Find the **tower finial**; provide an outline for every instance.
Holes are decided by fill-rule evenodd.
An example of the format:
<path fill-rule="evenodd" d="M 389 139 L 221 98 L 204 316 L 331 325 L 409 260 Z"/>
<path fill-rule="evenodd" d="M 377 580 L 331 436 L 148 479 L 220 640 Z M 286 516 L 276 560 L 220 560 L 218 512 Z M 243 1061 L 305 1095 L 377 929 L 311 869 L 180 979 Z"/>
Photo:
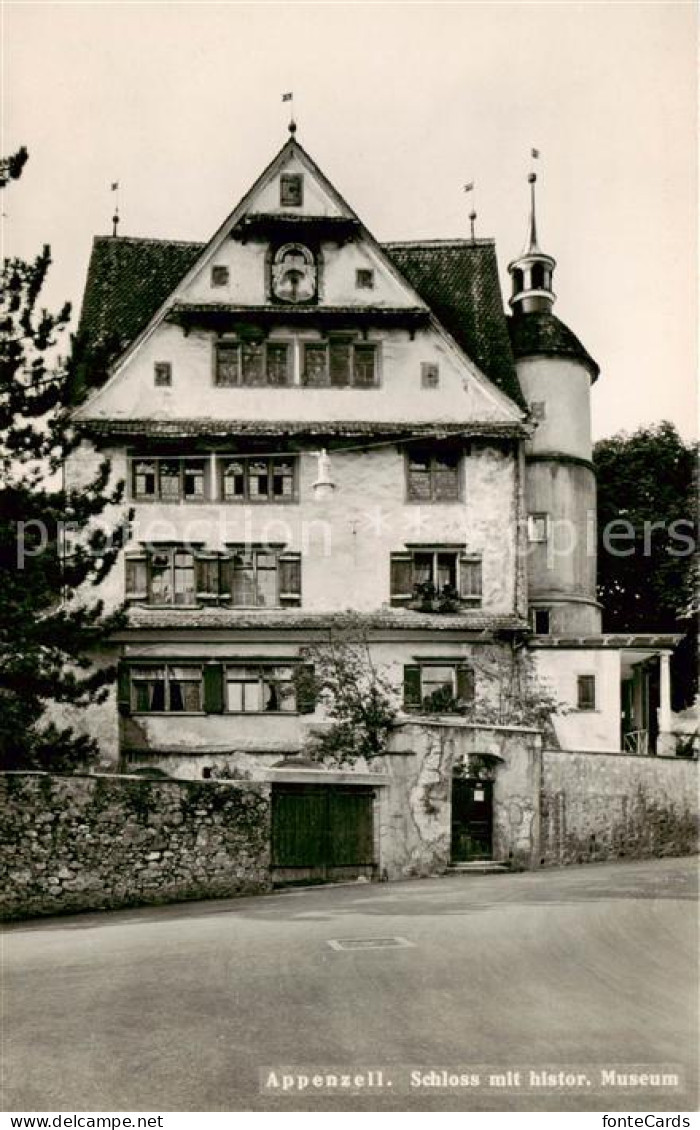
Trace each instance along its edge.
<path fill-rule="evenodd" d="M 512 279 L 513 291 L 509 303 L 514 314 L 522 314 L 550 312 L 556 297 L 552 289 L 552 277 L 556 262 L 551 256 L 541 251 L 538 244 L 536 213 L 536 189 L 537 175 L 533 167 L 527 176 L 530 189 L 530 211 L 526 243 L 522 254 L 507 266 Z M 540 158 L 539 150 L 532 148 L 531 155 L 534 162 Z"/>
<path fill-rule="evenodd" d="M 525 254 L 538 254 L 539 250 L 537 236 L 536 213 L 536 195 L 535 188 L 537 177 L 535 172 L 531 172 L 528 177 L 528 181 L 530 185 L 530 211 L 528 240 Z"/>
<path fill-rule="evenodd" d="M 290 103 L 290 120 L 288 126 L 289 133 L 293 137 L 297 128 L 294 118 L 293 105 L 293 92 L 287 92 L 282 94 L 281 98 L 283 103 L 288 102 Z"/>
<path fill-rule="evenodd" d="M 477 216 L 477 212 L 472 204 L 472 209 L 469 214 L 471 237 L 472 242 L 475 242 L 475 223 Z M 469 193 L 473 192 L 475 186 L 473 181 L 472 181 L 464 185 L 464 189 L 465 193 Z"/>
<path fill-rule="evenodd" d="M 111 190 L 115 195 L 115 202 L 114 213 L 112 218 L 113 230 L 112 235 L 115 239 L 118 234 L 118 226 L 120 221 L 119 210 L 119 182 L 111 182 Z"/>

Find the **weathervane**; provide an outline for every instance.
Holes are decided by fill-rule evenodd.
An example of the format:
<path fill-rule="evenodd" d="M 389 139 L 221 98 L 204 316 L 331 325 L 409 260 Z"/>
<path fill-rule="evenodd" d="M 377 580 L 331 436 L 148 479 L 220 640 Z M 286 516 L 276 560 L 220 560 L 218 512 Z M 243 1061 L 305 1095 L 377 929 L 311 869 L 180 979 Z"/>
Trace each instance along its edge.
<path fill-rule="evenodd" d="M 293 104 L 293 92 L 287 92 L 282 94 L 281 98 L 283 103 L 288 102 L 290 103 L 290 119 L 288 127 L 290 134 L 293 135 L 296 131 L 296 124 L 294 119 Z"/>

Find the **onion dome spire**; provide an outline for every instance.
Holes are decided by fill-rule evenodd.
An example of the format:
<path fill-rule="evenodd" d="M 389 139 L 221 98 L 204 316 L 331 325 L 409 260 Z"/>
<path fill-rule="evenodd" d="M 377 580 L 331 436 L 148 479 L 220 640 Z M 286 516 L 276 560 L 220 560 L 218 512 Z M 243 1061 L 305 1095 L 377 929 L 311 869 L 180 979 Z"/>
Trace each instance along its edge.
<path fill-rule="evenodd" d="M 556 298 L 552 288 L 552 278 L 556 262 L 552 257 L 541 251 L 538 242 L 536 214 L 536 192 L 537 174 L 532 170 L 528 176 L 530 188 L 530 211 L 525 248 L 521 256 L 509 264 L 508 268 L 512 281 L 512 292 L 509 303 L 514 314 L 537 312 L 550 312 Z M 539 157 L 539 151 L 532 150 L 533 157 Z"/>

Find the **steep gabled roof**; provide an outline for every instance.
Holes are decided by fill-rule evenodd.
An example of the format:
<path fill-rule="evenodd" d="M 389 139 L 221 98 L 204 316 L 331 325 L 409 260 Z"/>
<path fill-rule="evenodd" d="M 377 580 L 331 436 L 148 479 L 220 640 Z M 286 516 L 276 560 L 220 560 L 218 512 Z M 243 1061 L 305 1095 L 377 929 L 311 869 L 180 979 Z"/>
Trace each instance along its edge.
<path fill-rule="evenodd" d="M 573 332 L 557 316 L 550 312 L 517 313 L 507 319 L 513 352 L 516 358 L 539 356 L 558 356 L 578 360 L 588 367 L 594 382 L 599 375 L 600 368 Z"/>
<path fill-rule="evenodd" d="M 97 386 L 104 380 L 109 366 L 138 335 L 193 264 L 205 245 L 199 243 L 123 237 L 96 237 L 94 240 L 77 334 L 83 379 L 87 378 L 90 386 Z"/>
<path fill-rule="evenodd" d="M 493 241 L 466 242 L 461 240 L 382 244 L 395 266 L 418 293 L 456 342 L 501 391 L 523 407 L 523 400 L 517 379 L 503 307 Z M 92 387 L 104 381 L 109 365 L 132 343 L 200 256 L 206 245 L 202 243 L 119 237 L 95 237 L 78 329 L 78 340 L 84 344 L 82 372 Z"/>
<path fill-rule="evenodd" d="M 525 407 L 518 380 L 505 317 L 494 242 L 490 240 L 435 240 L 429 241 L 385 244 L 383 248 L 459 345 L 493 383 L 520 406 Z"/>

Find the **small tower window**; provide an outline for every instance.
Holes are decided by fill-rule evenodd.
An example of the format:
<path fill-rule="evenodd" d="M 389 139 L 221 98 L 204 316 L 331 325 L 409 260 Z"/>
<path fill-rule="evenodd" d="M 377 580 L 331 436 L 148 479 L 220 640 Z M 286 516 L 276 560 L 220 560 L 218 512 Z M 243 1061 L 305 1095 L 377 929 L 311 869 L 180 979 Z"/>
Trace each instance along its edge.
<path fill-rule="evenodd" d="M 512 272 L 514 294 L 520 293 L 524 288 L 524 275 L 522 269 L 516 268 Z"/>
<path fill-rule="evenodd" d="M 302 205 L 303 201 L 303 178 L 301 174 L 282 174 L 280 178 L 280 205 L 286 207 L 297 207 Z"/>
<path fill-rule="evenodd" d="M 547 542 L 549 521 L 547 513 L 532 513 L 528 515 L 528 537 L 530 542 L 539 543 Z"/>
<path fill-rule="evenodd" d="M 154 365 L 154 385 L 157 387 L 168 387 L 172 385 L 172 367 L 170 362 L 156 362 Z"/>
<path fill-rule="evenodd" d="M 374 289 L 374 271 L 371 269 L 357 269 L 356 274 L 356 289 Z"/>
<path fill-rule="evenodd" d="M 531 418 L 535 421 L 543 421 L 546 417 L 546 401 L 534 401 L 529 404 Z"/>
<path fill-rule="evenodd" d="M 550 609 L 546 608 L 536 608 L 532 610 L 532 624 L 533 632 L 538 635 L 548 635 L 550 632 Z"/>
<path fill-rule="evenodd" d="M 543 264 L 535 262 L 531 268 L 531 285 L 532 289 L 544 289 L 546 284 L 545 279 L 545 269 Z"/>
<path fill-rule="evenodd" d="M 229 270 L 227 266 L 223 265 L 213 265 L 211 272 L 211 285 L 214 287 L 226 286 L 229 281 Z"/>
<path fill-rule="evenodd" d="M 596 680 L 594 675 L 587 674 L 577 676 L 577 706 L 580 711 L 594 711 L 596 708 Z"/>

